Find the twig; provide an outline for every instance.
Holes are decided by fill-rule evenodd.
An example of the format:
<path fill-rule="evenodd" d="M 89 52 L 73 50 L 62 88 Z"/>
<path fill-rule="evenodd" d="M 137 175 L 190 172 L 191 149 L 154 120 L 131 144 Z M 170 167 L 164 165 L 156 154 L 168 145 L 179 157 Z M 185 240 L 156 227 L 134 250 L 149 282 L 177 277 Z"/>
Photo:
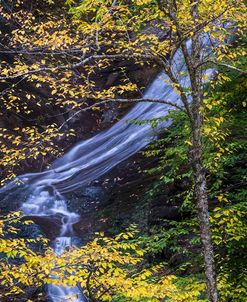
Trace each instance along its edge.
<path fill-rule="evenodd" d="M 82 112 L 84 112 L 94 108 L 95 107 L 100 106 L 105 104 L 114 102 L 125 103 L 134 103 L 145 102 L 156 103 L 165 104 L 180 110 L 186 113 L 185 109 L 182 107 L 174 103 L 168 101 L 152 99 L 143 99 L 139 98 L 141 99 L 110 99 L 104 100 L 94 103 L 94 104 L 87 107 L 79 110 L 77 111 L 65 121 L 62 124 L 58 129 L 59 130 L 61 130 L 69 121 Z"/>
<path fill-rule="evenodd" d="M 32 70 L 27 71 L 13 75 L 1 77 L 0 76 L 0 80 L 7 80 L 16 79 L 16 78 L 25 76 L 42 72 L 52 72 L 62 70 L 73 69 L 81 67 L 89 63 L 94 60 L 98 60 L 107 59 L 111 60 L 124 59 L 135 59 L 140 58 L 148 60 L 160 61 L 160 59 L 156 57 L 151 55 L 135 54 L 116 54 L 114 55 L 92 55 L 85 59 L 75 64 L 63 65 L 50 68 L 51 67 L 43 67 Z"/>
<path fill-rule="evenodd" d="M 206 60 L 208 61 L 205 61 L 201 63 L 198 66 L 197 64 L 197 68 L 198 68 L 203 65 L 208 64 L 213 64 L 219 66 L 225 67 L 232 70 L 236 71 L 242 74 L 247 74 L 247 71 L 241 69 L 237 67 L 224 63 L 211 60 Z"/>

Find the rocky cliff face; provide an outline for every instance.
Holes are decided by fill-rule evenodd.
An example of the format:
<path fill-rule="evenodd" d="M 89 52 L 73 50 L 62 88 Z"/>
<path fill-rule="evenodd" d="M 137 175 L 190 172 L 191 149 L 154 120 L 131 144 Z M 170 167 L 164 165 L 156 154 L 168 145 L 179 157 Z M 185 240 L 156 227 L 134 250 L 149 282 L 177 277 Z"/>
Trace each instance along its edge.
<path fill-rule="evenodd" d="M 74 227 L 77 234 L 81 237 L 87 236 L 96 230 L 101 228 L 106 229 L 116 227 L 124 227 L 134 213 L 136 207 L 149 185 L 153 181 L 152 177 L 145 175 L 142 171 L 148 165 L 152 164 L 142 156 L 138 154 L 118 166 L 105 176 L 91 184 L 87 187 L 66 196 L 70 209 L 80 214 L 82 218 Z M 6 102 L 0 101 L 0 127 L 6 129 L 6 133 L 18 135 L 18 130 L 13 129 L 36 126 L 42 132 L 45 127 L 52 122 L 59 126 L 68 121 L 63 129 L 64 133 L 73 128 L 76 133 L 75 137 L 58 138 L 57 143 L 59 149 L 66 151 L 75 143 L 92 136 L 109 127 L 125 114 L 132 105 L 128 104 L 118 104 L 112 103 L 101 107 L 100 111 L 92 111 L 82 112 L 71 119 L 76 110 L 67 110 L 58 106 L 54 103 L 48 101 L 52 95 L 50 88 L 45 86 L 39 87 L 25 80 L 16 79 L 0 85 L 2 96 L 14 85 L 15 92 L 21 100 L 25 100 L 27 95 L 35 96 L 29 100 L 28 107 L 33 113 L 29 115 L 23 112 L 19 112 L 6 107 Z M 130 60 L 125 62 L 116 60 L 113 64 L 102 71 L 95 72 L 92 76 L 96 89 L 103 89 L 116 86 L 123 82 L 123 77 L 128 78 L 130 82 L 136 84 L 138 88 L 136 92 L 124 94 L 120 96 L 126 98 L 140 97 L 143 90 L 157 73 L 159 68 L 149 64 L 137 65 Z M 0 60 L 12 64 L 17 57 L 9 46 L 5 47 L 7 37 L 18 25 L 11 21 L 1 17 L 0 22 L 1 39 L 0 50 Z M 55 159 L 50 153 L 34 160 L 27 159 L 13 169 L 17 175 L 24 173 L 33 172 L 42 170 Z M 37 217 L 33 220 L 39 224 L 46 234 L 51 238 L 57 235 L 60 224 L 59 216 L 51 219 Z M 6 198 L 0 195 L 2 211 L 6 212 L 17 209 L 24 200 L 18 200 L 18 190 Z M 156 215 L 154 210 L 150 208 L 145 208 L 143 219 L 143 224 L 149 223 Z M 144 30 L 156 35 L 160 39 L 164 39 L 164 34 L 153 23 Z M 32 57 L 25 53 L 25 61 L 32 63 Z M 176 208 L 169 214 L 177 218 Z M 1 171 L 1 177 L 5 177 L 4 166 Z M 80 85 L 80 81 L 75 81 L 74 85 Z M 93 101 L 88 100 L 87 104 L 91 105 Z"/>
<path fill-rule="evenodd" d="M 13 110 L 6 110 L 6 106 L 0 100 L 0 127 L 7 129 L 6 134 L 18 134 L 14 128 L 20 128 L 36 126 L 42 132 L 49 123 L 53 123 L 59 126 L 68 121 L 63 129 L 64 133 L 70 129 L 74 129 L 76 136 L 72 137 L 66 137 L 58 138 L 57 143 L 60 150 L 66 151 L 75 143 L 81 140 L 88 138 L 101 131 L 108 128 L 127 112 L 132 105 L 130 104 L 116 104 L 112 103 L 101 107 L 100 111 L 94 111 L 90 110 L 82 112 L 71 119 L 76 110 L 71 110 L 67 111 L 59 106 L 48 106 L 46 101 L 51 95 L 49 90 L 35 88 L 24 80 L 16 86 L 20 99 L 32 94 L 39 100 L 40 107 L 37 107 L 35 102 L 30 102 L 29 107 L 33 112 L 31 117 L 24 114 L 18 114 Z M 135 93 L 122 95 L 122 97 L 140 97 L 141 93 L 158 71 L 156 67 L 145 66 L 138 68 L 134 65 L 130 63 L 125 66 L 125 72 L 132 82 L 138 85 L 139 91 Z M 108 69 L 102 74 L 97 74 L 96 83 L 97 87 L 117 86 L 121 80 L 121 64 L 116 61 L 116 65 Z M 23 173 L 39 171 L 55 159 L 48 155 L 37 158 L 35 161 L 27 159 L 21 166 L 17 166 L 14 171 L 17 175 Z M 2 85 L 1 89 L 3 93 L 8 88 Z M 4 178 L 4 167 L 1 174 Z M 4 58 L 0 56 L 0 60 Z M 89 99 L 89 104 L 92 104 Z"/>
<path fill-rule="evenodd" d="M 104 176 L 86 186 L 64 195 L 69 211 L 74 212 L 80 215 L 80 219 L 73 227 L 76 236 L 85 241 L 89 240 L 98 231 L 103 231 L 109 234 L 118 233 L 131 224 L 136 222 L 143 230 L 147 230 L 154 225 L 158 225 L 163 219 L 170 220 L 180 220 L 179 203 L 173 200 L 173 194 L 185 189 L 184 184 L 180 183 L 163 188 L 155 198 L 151 198 L 146 194 L 152 187 L 154 182 L 159 179 L 160 175 L 150 175 L 142 171 L 157 165 L 157 159 L 146 158 L 142 153 L 138 153 L 114 168 Z M 43 231 L 51 240 L 58 236 L 61 228 L 61 218 L 59 215 L 52 217 L 31 217 L 32 220 L 40 226 Z"/>

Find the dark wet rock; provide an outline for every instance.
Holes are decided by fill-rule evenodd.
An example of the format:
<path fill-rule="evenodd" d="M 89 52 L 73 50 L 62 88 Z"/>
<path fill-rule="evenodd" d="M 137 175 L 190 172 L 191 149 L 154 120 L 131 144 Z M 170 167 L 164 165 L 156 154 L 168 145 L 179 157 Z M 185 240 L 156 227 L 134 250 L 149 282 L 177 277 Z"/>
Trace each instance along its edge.
<path fill-rule="evenodd" d="M 17 229 L 17 233 L 10 232 L 6 232 L 8 231 L 7 228 L 4 237 L 6 239 L 11 239 L 11 240 L 15 239 L 19 239 L 19 238 L 27 240 L 32 239 L 37 239 L 43 237 L 44 237 L 44 233 L 43 233 L 38 225 L 34 224 L 29 224 L 27 225 L 22 222 L 18 222 L 13 226 Z M 35 252 L 40 253 L 43 251 L 44 247 L 43 243 L 41 241 L 37 240 L 35 242 L 31 240 L 30 242 L 26 241 L 26 246 Z M 23 263 L 23 258 L 17 255 L 15 258 L 8 258 L 8 260 L 11 264 L 15 264 L 18 265 L 22 263 Z M 4 254 L 0 254 L 0 258 L 5 257 Z M 23 221 L 27 220 L 27 218 L 26 217 Z"/>
<path fill-rule="evenodd" d="M 19 230 L 17 235 L 16 236 L 18 238 L 31 239 L 35 239 L 43 237 L 45 237 L 45 235 L 40 226 L 34 223 L 32 224 L 26 225 L 22 223 L 19 223 L 17 227 L 18 227 Z M 28 243 L 28 247 L 32 250 L 36 252 L 40 252 L 41 253 L 43 251 L 44 247 L 43 243 L 40 241 L 36 241 L 38 242 L 30 242 Z M 29 220 L 28 217 L 27 217 L 22 220 Z M 11 238 L 15 237 L 12 235 L 11 234 Z"/>
<path fill-rule="evenodd" d="M 181 217 L 180 213 L 179 212 L 179 207 L 171 206 L 157 206 L 159 207 L 155 207 L 150 210 L 149 217 L 148 219 L 150 224 L 156 224 L 160 222 L 162 220 L 173 220 L 178 221 Z"/>
<path fill-rule="evenodd" d="M 17 184 L 12 187 L 0 193 L 0 209 L 2 214 L 6 214 L 12 211 L 16 211 L 20 209 L 21 205 L 26 201 L 30 194 L 30 192 L 28 188 L 24 185 L 19 185 Z"/>
<path fill-rule="evenodd" d="M 186 190 L 191 187 L 192 183 L 191 185 L 191 180 L 188 178 L 186 178 L 180 181 L 175 183 L 176 190 L 177 189 L 182 190 Z"/>
<path fill-rule="evenodd" d="M 6 214 L 12 211 L 16 211 L 20 208 L 21 204 L 21 203 L 18 198 L 8 198 L 5 196 L 0 196 L 0 206 L 1 214 Z"/>
<path fill-rule="evenodd" d="M 67 201 L 68 209 L 72 212 L 82 215 L 89 212 L 95 211 L 98 207 L 100 205 L 102 206 L 108 203 L 109 199 L 109 195 L 108 197 L 109 192 L 101 185 L 93 185 L 91 186 L 85 187 L 83 188 L 70 193 L 65 194 L 65 197 Z"/>
<path fill-rule="evenodd" d="M 79 221 L 73 225 L 73 229 L 74 231 L 77 235 L 80 238 L 84 241 L 87 241 L 91 239 L 95 232 L 99 231 L 98 230 L 102 231 L 103 227 L 103 224 L 100 223 L 100 221 L 94 219 L 93 215 L 89 214 L 87 215 L 85 215 L 81 216 Z"/>
<path fill-rule="evenodd" d="M 154 161 L 145 159 L 142 155 L 137 154 L 126 161 L 121 163 L 105 175 L 98 180 L 94 181 L 92 185 L 75 192 L 71 196 L 65 195 L 69 201 L 69 208 L 81 213 L 81 219 L 73 226 L 76 234 L 82 238 L 89 238 L 97 231 L 103 231 L 109 233 L 116 233 L 122 230 L 133 222 L 139 223 L 144 226 L 147 222 L 147 216 L 146 209 L 142 207 L 142 198 L 154 177 L 141 172 Z"/>
<path fill-rule="evenodd" d="M 33 224 L 26 225 L 20 222 L 20 223 L 18 226 L 19 230 L 18 235 L 18 237 L 29 239 L 34 239 L 39 237 L 43 237 L 44 235 L 44 233 L 38 225 L 34 223 Z M 23 220 L 24 221 L 31 220 L 34 222 L 33 219 L 32 219 L 28 217 L 24 217 Z"/>
<path fill-rule="evenodd" d="M 116 118 L 118 114 L 117 109 L 114 105 L 115 104 L 112 104 L 108 107 L 107 107 L 103 113 L 102 118 L 103 118 L 102 123 L 107 126 L 108 125 L 109 127 Z"/>
<path fill-rule="evenodd" d="M 173 267 L 177 267 L 183 263 L 189 260 L 188 254 L 187 256 L 184 252 L 179 252 L 181 253 L 177 253 L 173 255 L 172 255 L 169 261 L 169 265 Z"/>
<path fill-rule="evenodd" d="M 51 239 L 53 239 L 58 236 L 59 236 L 62 223 L 61 221 L 61 217 L 58 215 L 54 215 L 52 216 L 47 217 L 45 216 L 31 216 L 27 218 L 29 218 L 37 225 L 39 226 L 42 231 L 45 235 L 47 237 Z"/>

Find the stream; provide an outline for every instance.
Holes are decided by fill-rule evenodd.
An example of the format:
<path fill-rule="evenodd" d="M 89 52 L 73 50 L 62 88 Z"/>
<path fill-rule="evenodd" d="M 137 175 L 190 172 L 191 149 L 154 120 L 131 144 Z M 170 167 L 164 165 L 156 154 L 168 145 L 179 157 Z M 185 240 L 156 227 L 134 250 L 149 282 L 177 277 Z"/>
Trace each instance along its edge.
<path fill-rule="evenodd" d="M 162 121 L 155 130 L 147 123 L 140 125 L 129 121 L 138 120 L 146 120 L 158 118 L 167 114 L 170 107 L 166 104 L 145 102 L 137 104 L 119 121 L 109 129 L 100 133 L 89 139 L 78 143 L 69 151 L 63 156 L 55 161 L 50 169 L 39 173 L 30 173 L 17 177 L 24 184 L 18 189 L 15 181 L 10 182 L 4 188 L 0 189 L 0 193 L 16 190 L 19 190 L 18 197 L 25 201 L 22 205 L 22 209 L 25 214 L 29 216 L 52 217 L 50 218 L 58 217 L 61 221 L 60 235 L 54 241 L 54 249 L 56 254 L 61 254 L 66 248 L 71 246 L 72 238 L 75 235 L 73 229 L 73 224 L 79 221 L 79 215 L 68 210 L 66 200 L 63 194 L 85 186 L 89 184 L 103 175 L 115 166 L 143 148 L 157 137 L 157 132 L 161 128 L 171 125 L 171 121 Z M 168 77 L 163 73 L 159 73 L 154 80 L 146 90 L 142 98 L 146 99 L 165 100 L 181 106 L 179 96 L 168 82 Z M 48 293 L 52 301 L 56 302 L 75 301 L 73 302 L 86 301 L 82 294 L 78 288 L 69 288 L 65 286 L 60 286 L 50 285 L 48 289 Z M 178 52 L 175 57 L 175 63 L 181 67 L 180 70 L 184 69 Z M 181 81 L 185 87 L 188 81 L 187 77 L 183 77 Z"/>
<path fill-rule="evenodd" d="M 163 116 L 167 113 L 168 108 L 164 104 L 150 103 L 139 103 L 126 115 L 117 123 L 108 130 L 101 133 L 85 141 L 79 143 L 62 157 L 54 162 L 51 170 L 40 173 L 27 174 L 20 177 L 21 181 L 30 185 L 29 189 L 32 193 L 22 206 L 23 212 L 29 216 L 59 216 L 61 220 L 60 236 L 55 239 L 54 245 L 56 254 L 61 254 L 66 248 L 71 246 L 72 238 L 74 235 L 73 226 L 80 218 L 78 214 L 68 211 L 66 201 L 63 196 L 62 193 L 74 190 L 88 184 L 92 181 L 100 177 L 119 163 L 128 158 L 147 145 L 158 134 L 147 124 L 142 126 L 127 122 L 130 120 L 146 120 Z M 144 98 L 157 99 L 166 99 L 175 102 L 179 102 L 179 97 L 168 84 L 164 83 L 164 74 L 159 74 L 144 94 Z M 53 285 L 49 285 L 48 293 L 53 302 L 59 302 L 72 301 L 75 302 L 85 300 L 79 289 Z M 162 127 L 170 125 L 170 121 L 162 122 Z"/>

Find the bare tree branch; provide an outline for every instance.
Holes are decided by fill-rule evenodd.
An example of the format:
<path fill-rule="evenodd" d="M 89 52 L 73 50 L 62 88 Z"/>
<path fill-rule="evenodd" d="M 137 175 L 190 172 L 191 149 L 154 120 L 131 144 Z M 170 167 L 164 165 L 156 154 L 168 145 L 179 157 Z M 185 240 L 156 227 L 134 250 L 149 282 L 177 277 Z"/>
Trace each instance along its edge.
<path fill-rule="evenodd" d="M 244 70 L 234 66 L 221 62 L 210 60 L 208 60 L 201 63 L 202 64 L 197 65 L 197 69 L 198 68 L 203 65 L 209 64 L 213 64 L 219 66 L 225 67 L 232 70 L 236 71 L 242 74 L 247 74 L 247 71 Z"/>
<path fill-rule="evenodd" d="M 69 49 L 58 51 L 60 50 L 51 50 L 53 51 L 45 50 L 39 50 L 25 49 L 17 50 L 14 49 L 10 50 L 0 50 L 0 53 L 3 54 L 8 54 L 19 55 L 17 54 L 24 55 L 68 55 L 72 53 L 74 54 L 74 53 L 78 54 L 79 53 L 83 53 L 83 50 L 81 49 Z"/>
<path fill-rule="evenodd" d="M 64 121 L 58 129 L 59 130 L 60 130 L 71 120 L 79 114 L 83 112 L 85 112 L 98 106 L 104 105 L 104 104 L 116 102 L 121 103 L 136 103 L 143 102 L 158 103 L 168 105 L 174 108 L 182 111 L 187 114 L 186 110 L 182 107 L 174 103 L 168 101 L 152 99 L 143 99 L 139 98 L 141 99 L 112 99 L 102 100 L 91 105 L 87 107 L 81 109 L 77 111 L 65 121 Z"/>
<path fill-rule="evenodd" d="M 181 85 L 180 84 L 178 79 L 176 79 L 176 78 L 170 69 L 171 68 L 165 68 L 165 71 L 168 76 L 172 82 L 172 83 L 176 85 L 176 89 L 179 91 L 181 99 L 185 108 L 185 112 L 188 116 L 191 121 L 192 119 L 192 114 L 189 105 L 189 103 Z"/>
<path fill-rule="evenodd" d="M 43 67 L 32 70 L 27 71 L 8 76 L 0 77 L 0 80 L 9 80 L 24 76 L 38 73 L 43 72 L 52 72 L 62 70 L 73 69 L 78 68 L 84 66 L 94 60 L 98 60 L 107 59 L 111 60 L 124 59 L 139 59 L 152 60 L 158 62 L 160 61 L 160 59 L 156 57 L 151 55 L 135 54 L 116 54 L 114 55 L 92 55 L 85 59 L 77 63 L 68 65 L 62 65 L 54 67 Z"/>

